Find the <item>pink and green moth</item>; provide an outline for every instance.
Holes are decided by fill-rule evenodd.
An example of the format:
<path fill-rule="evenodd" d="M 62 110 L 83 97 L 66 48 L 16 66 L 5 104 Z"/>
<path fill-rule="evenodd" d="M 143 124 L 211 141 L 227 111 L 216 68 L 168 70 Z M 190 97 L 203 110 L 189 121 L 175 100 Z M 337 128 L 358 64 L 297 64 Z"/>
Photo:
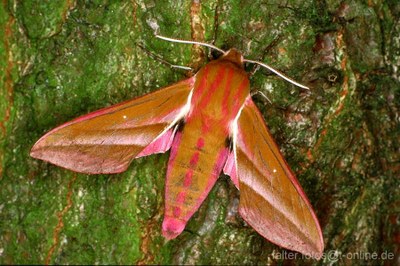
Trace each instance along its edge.
<path fill-rule="evenodd" d="M 233 48 L 226 52 L 208 44 L 175 40 L 159 36 L 162 39 L 200 44 L 214 48 L 223 53 L 221 57 L 205 65 L 192 77 L 138 98 L 93 112 L 66 123 L 50 131 L 37 141 L 31 151 L 31 156 L 77 172 L 91 174 L 111 174 L 125 171 L 133 159 L 170 150 L 170 155 L 166 177 L 165 194 L 165 208 L 162 232 L 165 238 L 170 239 L 176 238 L 184 229 L 187 222 L 198 209 L 222 172 L 229 176 L 240 193 L 239 213 L 247 223 L 266 239 L 282 247 L 320 259 L 324 248 L 321 229 L 313 209 L 299 183 L 284 159 L 267 128 L 262 116 L 251 98 L 248 74 L 244 70 L 244 62 L 259 63 L 298 86 L 304 87 L 268 66 L 259 62 L 244 59 L 241 53 Z"/>

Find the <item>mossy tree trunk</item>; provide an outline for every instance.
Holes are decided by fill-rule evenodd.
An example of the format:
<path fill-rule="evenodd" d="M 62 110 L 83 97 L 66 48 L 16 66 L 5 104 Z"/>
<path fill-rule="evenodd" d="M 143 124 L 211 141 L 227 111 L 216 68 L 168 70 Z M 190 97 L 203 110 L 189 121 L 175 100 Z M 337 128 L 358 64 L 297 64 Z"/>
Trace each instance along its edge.
<path fill-rule="evenodd" d="M 353 257 L 371 254 L 394 256 L 394 260 L 399 261 L 400 130 L 399 126 L 400 4 L 395 1 L 279 1 L 206 0 L 202 1 L 76 1 L 72 0 L 36 1 L 4 1 L 0 5 L 0 185 L 0 264 L 21 264 L 55 263 L 62 264 L 156 264 L 160 263 L 213 264 L 278 264 L 282 263 L 305 264 L 303 259 L 284 259 L 280 248 L 265 240 L 243 222 L 237 212 L 238 192 L 227 177 L 222 176 L 203 205 L 188 224 L 184 233 L 175 240 L 167 242 L 161 235 L 163 213 L 164 179 L 169 154 L 155 155 L 133 161 L 128 171 L 121 174 L 92 176 L 77 174 L 29 157 L 29 150 L 38 138 L 47 131 L 62 123 L 91 111 L 135 97 L 183 79 L 190 74 L 169 67 L 150 56 L 149 51 L 172 63 L 197 68 L 207 61 L 208 52 L 188 45 L 174 44 L 153 38 L 155 30 L 166 36 L 207 41 L 225 49 L 234 47 L 242 51 L 247 58 L 264 61 L 310 87 L 309 92 L 296 88 L 264 70 L 257 71 L 251 78 L 253 88 L 267 95 L 272 104 L 256 94 L 255 99 L 277 142 L 310 199 L 323 228 L 327 256 L 319 262 L 308 259 L 308 263 L 332 263 L 338 260 L 351 264 L 361 263 Z M 389 260 L 361 259 L 361 262 L 373 265 L 394 262 Z"/>

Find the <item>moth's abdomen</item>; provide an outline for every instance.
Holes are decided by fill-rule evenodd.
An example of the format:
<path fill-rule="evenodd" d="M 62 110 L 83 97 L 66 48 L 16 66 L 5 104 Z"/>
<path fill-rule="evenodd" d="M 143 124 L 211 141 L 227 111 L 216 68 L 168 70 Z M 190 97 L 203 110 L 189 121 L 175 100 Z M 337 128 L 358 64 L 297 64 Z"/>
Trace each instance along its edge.
<path fill-rule="evenodd" d="M 187 222 L 204 200 L 213 186 L 219 175 L 225 163 L 229 150 L 226 146 L 224 131 L 220 128 L 214 129 L 213 134 L 207 134 L 197 127 L 197 119 L 185 125 L 184 129 L 175 136 L 174 142 L 171 148 L 171 152 L 167 175 L 165 199 L 165 216 L 163 226 L 163 233 L 165 237 L 169 239 L 174 238 L 181 233 Z"/>

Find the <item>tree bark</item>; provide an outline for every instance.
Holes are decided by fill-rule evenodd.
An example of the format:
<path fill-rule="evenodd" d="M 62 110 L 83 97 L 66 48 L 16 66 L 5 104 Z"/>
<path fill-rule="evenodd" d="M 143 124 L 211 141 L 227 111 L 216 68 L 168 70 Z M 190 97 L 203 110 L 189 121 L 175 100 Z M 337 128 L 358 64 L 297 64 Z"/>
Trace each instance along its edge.
<path fill-rule="evenodd" d="M 215 0 L 201 1 L 76 1 L 72 0 L 38 1 L 5 1 L 0 4 L 0 183 L 0 264 L 7 264 L 232 264 L 329 264 L 337 261 L 347 265 L 389 265 L 400 260 L 400 180 L 399 75 L 400 55 L 400 4 L 395 1 L 264 1 Z M 29 150 L 38 138 L 49 130 L 80 115 L 150 92 L 194 74 L 167 66 L 159 58 L 177 65 L 186 65 L 198 69 L 212 54 L 207 49 L 162 41 L 154 37 L 155 30 L 164 36 L 210 42 L 223 49 L 236 48 L 247 58 L 266 62 L 298 81 L 310 87 L 310 91 L 301 90 L 260 68 L 251 76 L 252 88 L 268 96 L 270 103 L 256 93 L 254 98 L 284 155 L 298 178 L 317 214 L 323 229 L 326 256 L 319 262 L 284 250 L 262 238 L 240 218 L 237 209 L 240 194 L 227 177 L 222 175 L 209 196 L 178 238 L 168 242 L 160 235 L 163 216 L 164 182 L 169 154 L 154 155 L 134 160 L 126 172 L 114 175 L 88 175 L 78 174 L 29 157 Z M 255 66 L 246 66 L 251 73 Z"/>

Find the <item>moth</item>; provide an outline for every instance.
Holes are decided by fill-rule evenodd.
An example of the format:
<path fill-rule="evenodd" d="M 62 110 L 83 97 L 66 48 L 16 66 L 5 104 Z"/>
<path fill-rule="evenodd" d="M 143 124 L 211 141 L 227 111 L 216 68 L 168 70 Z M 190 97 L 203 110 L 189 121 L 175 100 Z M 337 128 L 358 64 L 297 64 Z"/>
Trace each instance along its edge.
<path fill-rule="evenodd" d="M 298 86 L 302 86 L 261 62 L 244 59 L 241 53 L 233 48 L 226 52 L 208 44 L 178 40 L 157 36 L 162 39 L 206 45 L 224 53 L 219 59 L 210 62 L 201 68 L 194 76 L 141 97 L 93 112 L 66 123 L 52 130 L 39 139 L 31 150 L 31 156 L 73 171 L 88 174 L 111 174 L 125 171 L 133 159 L 170 150 L 165 187 L 165 208 L 162 233 L 166 239 L 172 239 L 181 234 L 190 218 L 198 209 L 222 172 L 229 176 L 240 193 L 239 213 L 247 223 L 266 239 L 284 248 L 300 252 L 318 259 L 321 258 L 324 247 L 322 232 L 319 223 L 310 203 L 297 180 L 279 150 L 267 128 L 262 116 L 251 98 L 249 77 L 244 68 L 244 62 L 259 63 Z"/>

